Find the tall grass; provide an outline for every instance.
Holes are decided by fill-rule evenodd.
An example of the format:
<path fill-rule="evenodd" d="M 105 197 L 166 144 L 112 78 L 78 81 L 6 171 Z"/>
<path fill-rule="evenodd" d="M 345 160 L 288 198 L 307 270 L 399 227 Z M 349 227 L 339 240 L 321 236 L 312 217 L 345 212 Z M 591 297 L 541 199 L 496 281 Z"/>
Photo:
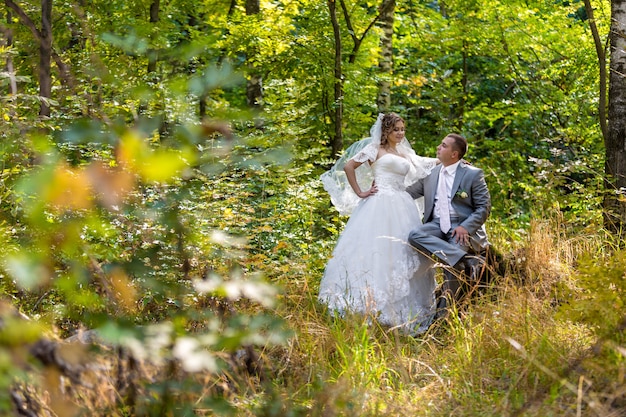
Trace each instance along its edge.
<path fill-rule="evenodd" d="M 317 300 L 317 287 L 332 242 L 318 242 L 310 247 L 308 256 L 279 258 L 265 263 L 265 275 L 283 289 L 275 311 L 294 332 L 284 345 L 255 346 L 259 368 L 249 366 L 235 354 L 216 353 L 228 366 L 219 373 L 197 373 L 193 385 L 177 364 L 172 362 L 165 368 L 142 363 L 127 376 L 136 387 L 137 405 L 132 409 L 121 407 L 120 372 L 130 372 L 113 352 L 105 349 L 92 362 L 88 385 L 72 387 L 65 392 L 68 410 L 83 409 L 83 414 L 120 416 L 151 415 L 317 416 L 322 417 L 429 416 L 626 416 L 626 324 L 623 320 L 626 288 L 624 283 L 626 255 L 615 249 L 619 246 L 609 235 L 572 234 L 559 216 L 533 222 L 525 239 L 517 242 L 506 240 L 503 267 L 490 285 L 419 337 L 412 337 L 379 324 L 375 317 L 356 314 L 334 317 Z M 507 231 L 495 229 L 491 236 L 496 249 Z M 161 412 L 165 387 L 169 388 L 171 408 Z M 242 304 L 247 314 L 254 314 L 256 306 Z M 177 402 L 187 404 L 186 409 L 176 409 Z M 47 404 L 52 400 L 43 393 L 42 402 Z M 593 310 L 597 314 L 582 314 Z"/>
<path fill-rule="evenodd" d="M 299 410 L 307 415 L 334 416 L 541 416 L 626 415 L 616 398 L 625 393 L 624 376 L 624 347 L 617 344 L 613 347 L 612 364 L 596 361 L 593 368 L 585 368 L 585 360 L 596 355 L 593 350 L 598 338 L 593 324 L 572 320 L 560 313 L 563 303 L 582 292 L 575 274 L 579 258 L 602 255 L 611 244 L 610 238 L 599 236 L 571 236 L 566 233 L 559 217 L 552 219 L 533 222 L 526 239 L 505 256 L 507 265 L 505 276 L 499 276 L 488 290 L 470 301 L 445 321 L 435 323 L 425 335 L 413 338 L 378 325 L 373 318 L 354 315 L 334 319 L 315 301 L 318 276 L 309 276 L 306 292 L 285 282 L 285 299 L 280 312 L 292 325 L 296 333 L 288 347 L 290 361 L 280 370 L 287 395 L 304 407 Z M 601 375 L 608 379 L 615 378 L 614 385 L 592 386 L 590 374 Z"/>

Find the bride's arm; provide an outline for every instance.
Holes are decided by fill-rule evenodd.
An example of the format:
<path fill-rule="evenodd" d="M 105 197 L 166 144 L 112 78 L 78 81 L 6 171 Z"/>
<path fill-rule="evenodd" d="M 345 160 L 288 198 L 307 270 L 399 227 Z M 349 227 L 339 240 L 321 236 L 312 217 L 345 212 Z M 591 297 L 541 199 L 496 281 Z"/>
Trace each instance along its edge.
<path fill-rule="evenodd" d="M 361 162 L 357 162 L 353 159 L 352 159 L 345 163 L 344 170 L 348 182 L 356 194 L 361 198 L 365 198 L 376 193 L 378 191 L 376 185 L 372 184 L 371 188 L 365 191 L 361 190 L 356 178 L 355 170 L 363 163 Z"/>

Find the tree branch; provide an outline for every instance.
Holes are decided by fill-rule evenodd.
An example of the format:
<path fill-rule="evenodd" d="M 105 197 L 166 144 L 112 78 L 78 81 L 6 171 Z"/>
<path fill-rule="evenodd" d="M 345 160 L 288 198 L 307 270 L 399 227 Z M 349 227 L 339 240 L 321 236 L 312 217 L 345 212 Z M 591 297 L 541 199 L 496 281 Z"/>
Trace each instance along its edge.
<path fill-rule="evenodd" d="M 4 0 L 5 5 L 11 9 L 16 13 L 20 20 L 31 32 L 40 45 L 43 41 L 43 35 L 36 25 L 24 11 L 21 7 L 12 0 Z M 58 54 L 53 48 L 51 52 L 52 57 L 59 71 L 60 76 L 63 81 L 73 88 L 75 84 L 69 70 L 69 68 L 62 60 Z"/>
<path fill-rule="evenodd" d="M 354 63 L 356 59 L 356 56 L 365 37 L 371 29 L 381 17 L 386 10 L 394 4 L 395 0 L 384 0 L 380 7 L 377 15 L 369 24 L 360 37 L 357 36 L 351 22 L 350 15 L 348 11 L 344 0 L 340 0 L 340 3 L 346 23 L 350 35 L 353 40 L 354 44 L 353 48 L 349 56 L 349 62 Z"/>
<path fill-rule="evenodd" d="M 606 54 L 601 41 L 598 30 L 596 25 L 592 7 L 589 0 L 584 0 L 585 7 L 597 54 L 599 67 L 599 95 L 598 112 L 600 127 L 605 142 L 608 131 L 606 110 L 607 102 L 607 79 L 606 58 Z"/>
<path fill-rule="evenodd" d="M 42 35 L 36 25 L 17 3 L 11 0 L 4 0 L 6 6 L 10 8 L 17 14 L 19 18 L 22 22 L 31 32 L 38 42 L 41 43 L 42 41 Z"/>

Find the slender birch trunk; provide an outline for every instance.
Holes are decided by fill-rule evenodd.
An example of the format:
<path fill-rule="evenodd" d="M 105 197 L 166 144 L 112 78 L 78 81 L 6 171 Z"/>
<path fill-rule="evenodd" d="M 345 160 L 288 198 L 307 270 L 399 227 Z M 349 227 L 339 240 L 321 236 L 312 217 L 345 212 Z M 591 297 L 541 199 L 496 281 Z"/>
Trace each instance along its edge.
<path fill-rule="evenodd" d="M 327 2 L 334 36 L 335 48 L 334 73 L 334 136 L 331 144 L 332 156 L 334 157 L 339 155 L 343 148 L 342 123 L 343 125 L 343 90 L 342 55 L 342 46 L 340 29 L 337 17 L 336 4 L 335 0 L 328 0 Z"/>
<path fill-rule="evenodd" d="M 379 89 L 377 99 L 377 107 L 379 112 L 387 112 L 391 106 L 391 79 L 393 72 L 393 31 L 395 7 L 395 0 L 390 0 L 388 5 L 384 7 L 380 17 L 380 24 L 383 30 L 383 34 L 380 41 L 381 47 L 381 58 L 379 62 L 380 74 Z"/>

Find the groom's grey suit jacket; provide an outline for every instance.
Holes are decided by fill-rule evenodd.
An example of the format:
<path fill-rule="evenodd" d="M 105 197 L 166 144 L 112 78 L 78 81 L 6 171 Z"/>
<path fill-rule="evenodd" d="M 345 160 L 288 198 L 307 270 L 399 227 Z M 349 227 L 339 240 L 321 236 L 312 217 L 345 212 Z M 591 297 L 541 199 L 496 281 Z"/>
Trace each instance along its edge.
<path fill-rule="evenodd" d="M 491 210 L 491 201 L 489 192 L 484 178 L 484 174 L 482 170 L 471 165 L 461 162 L 457 168 L 451 191 L 452 198 L 451 203 L 459 218 L 459 225 L 464 227 L 469 233 L 473 249 L 479 251 L 489 245 L 484 227 Z M 432 221 L 434 215 L 435 199 L 439 175 L 442 168 L 441 163 L 433 169 L 429 175 L 408 186 L 406 190 L 414 199 L 424 196 L 424 223 Z"/>

